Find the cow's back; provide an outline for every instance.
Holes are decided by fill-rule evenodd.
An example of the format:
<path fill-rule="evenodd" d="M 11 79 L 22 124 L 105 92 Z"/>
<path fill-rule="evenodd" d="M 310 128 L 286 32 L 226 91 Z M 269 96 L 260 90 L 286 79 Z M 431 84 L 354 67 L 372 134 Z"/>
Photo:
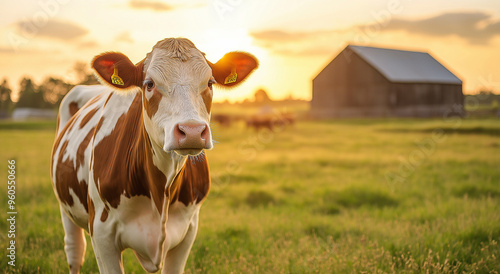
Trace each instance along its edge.
<path fill-rule="evenodd" d="M 67 93 L 61 102 L 59 109 L 58 118 L 57 131 L 58 135 L 60 132 L 69 121 L 76 113 L 81 108 L 88 102 L 97 96 L 101 96 L 109 92 L 109 88 L 101 85 L 97 85 L 85 86 L 80 85 L 76 86 Z"/>
<path fill-rule="evenodd" d="M 97 86 L 77 86 L 70 91 L 61 102 L 58 119 L 57 134 L 52 153 L 51 172 L 53 187 L 62 207 L 74 222 L 83 228 L 87 228 L 88 216 L 88 211 L 87 196 L 89 177 L 88 173 L 90 157 L 90 144 L 103 107 L 106 99 L 111 91 L 107 87 L 95 85 Z"/>

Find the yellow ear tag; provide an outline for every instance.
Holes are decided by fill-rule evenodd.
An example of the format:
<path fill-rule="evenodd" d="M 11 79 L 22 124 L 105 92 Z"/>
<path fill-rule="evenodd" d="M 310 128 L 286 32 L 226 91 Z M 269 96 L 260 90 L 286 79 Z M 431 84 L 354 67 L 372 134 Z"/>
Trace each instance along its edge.
<path fill-rule="evenodd" d="M 236 82 L 237 78 L 237 75 L 236 70 L 234 67 L 231 71 L 231 74 L 226 77 L 224 83 L 224 84 L 228 84 Z"/>
<path fill-rule="evenodd" d="M 124 85 L 123 79 L 118 76 L 117 68 L 115 67 L 114 66 L 114 71 L 112 77 L 111 75 L 111 80 L 113 84 L 118 85 Z"/>

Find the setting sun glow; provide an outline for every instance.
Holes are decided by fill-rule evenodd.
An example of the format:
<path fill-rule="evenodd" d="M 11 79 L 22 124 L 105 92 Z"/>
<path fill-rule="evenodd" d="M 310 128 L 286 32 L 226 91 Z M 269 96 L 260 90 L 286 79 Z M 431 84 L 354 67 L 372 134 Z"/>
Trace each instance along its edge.
<path fill-rule="evenodd" d="M 15 7 L 7 1 L 0 2 L 0 8 L 3 12 L 0 21 L 0 76 L 8 81 L 15 94 L 23 77 L 28 77 L 38 83 L 51 76 L 75 83 L 72 69 L 76 62 L 89 63 L 95 55 L 108 51 L 123 52 L 135 62 L 142 60 L 156 42 L 168 37 L 185 37 L 193 41 L 211 62 L 216 62 L 226 53 L 232 51 L 244 51 L 255 55 L 260 63 L 258 70 L 242 85 L 234 89 L 217 92 L 214 97 L 215 101 L 227 100 L 238 101 L 251 97 L 257 89 L 265 89 L 271 98 L 279 99 L 291 96 L 295 98 L 311 99 L 311 82 L 318 72 L 349 44 L 422 51 L 429 52 L 463 80 L 464 94 L 476 93 L 482 90 L 500 91 L 500 68 L 495 60 L 500 60 L 500 31 L 496 27 L 500 21 L 500 1 L 481 0 L 481 5 L 471 0 L 460 0 L 437 7 L 433 1 L 364 1 L 353 3 L 320 0 L 293 2 L 281 0 L 271 2 L 262 0 L 250 1 L 202 0 L 187 3 L 177 0 L 131 1 L 127 0 L 101 1 L 39 1 L 20 0 Z"/>
<path fill-rule="evenodd" d="M 215 28 L 208 30 L 202 34 L 201 42 L 196 43 L 198 48 L 206 54 L 207 59 L 212 62 L 216 62 L 228 52 L 233 51 L 245 51 L 255 54 L 263 52 L 263 50 L 253 44 L 253 40 L 248 33 L 248 31 L 243 29 L 225 29 Z M 259 54 L 260 59 L 262 58 Z"/>

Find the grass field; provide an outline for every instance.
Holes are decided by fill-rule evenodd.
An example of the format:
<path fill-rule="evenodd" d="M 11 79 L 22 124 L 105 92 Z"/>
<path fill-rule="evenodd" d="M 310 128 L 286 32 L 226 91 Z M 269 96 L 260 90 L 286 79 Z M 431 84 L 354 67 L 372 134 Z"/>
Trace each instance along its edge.
<path fill-rule="evenodd" d="M 228 128 L 213 127 L 214 137 L 218 142 L 213 150 L 208 152 L 213 182 L 211 192 L 201 211 L 199 232 L 186 267 L 186 273 L 413 273 L 498 273 L 500 267 L 500 120 L 439 120 L 390 119 L 386 120 L 348 120 L 315 122 L 303 121 L 292 127 L 257 133 L 238 124 Z M 63 246 L 63 232 L 58 207 L 49 178 L 49 160 L 55 125 L 47 122 L 15 123 L 0 123 L 1 156 L 0 174 L 6 182 L 7 159 L 16 159 L 17 182 L 16 267 L 7 266 L 7 185 L 2 183 L 0 230 L 0 269 L 7 273 L 67 273 L 67 268 Z M 83 273 L 99 272 L 89 239 Z M 129 249 L 124 254 L 126 273 L 144 273 Z"/>

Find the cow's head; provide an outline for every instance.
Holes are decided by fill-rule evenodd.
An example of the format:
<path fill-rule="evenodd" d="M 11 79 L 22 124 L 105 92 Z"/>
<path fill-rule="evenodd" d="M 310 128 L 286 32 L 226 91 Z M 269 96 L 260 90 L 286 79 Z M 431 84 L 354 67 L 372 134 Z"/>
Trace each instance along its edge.
<path fill-rule="evenodd" d="M 181 155 L 197 155 L 204 149 L 210 149 L 213 145 L 209 126 L 213 91 L 213 85 L 219 85 L 225 87 L 230 87 L 240 84 L 258 65 L 257 60 L 251 55 L 241 52 L 230 52 L 215 64 L 210 63 L 191 41 L 181 38 L 170 38 L 158 42 L 144 60 L 135 65 L 130 61 L 128 57 L 120 53 L 105 53 L 94 58 L 92 65 L 102 83 L 112 86 L 115 91 L 123 93 L 136 92 L 142 92 L 143 112 L 144 125 L 152 141 L 166 152 L 174 151 Z"/>

